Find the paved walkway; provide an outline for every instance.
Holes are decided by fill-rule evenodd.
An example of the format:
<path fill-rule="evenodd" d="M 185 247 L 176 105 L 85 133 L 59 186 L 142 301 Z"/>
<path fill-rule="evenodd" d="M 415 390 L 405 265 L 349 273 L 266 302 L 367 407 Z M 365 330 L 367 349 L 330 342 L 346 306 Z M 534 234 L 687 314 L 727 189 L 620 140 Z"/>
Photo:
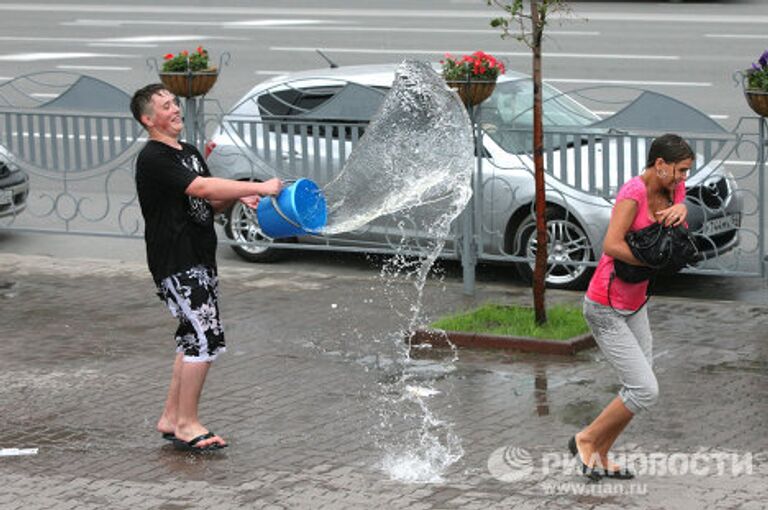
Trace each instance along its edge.
<path fill-rule="evenodd" d="M 768 308 L 737 302 L 655 297 L 650 304 L 655 340 L 655 361 L 663 398 L 653 412 L 637 418 L 621 438 L 617 453 L 628 457 L 642 474 L 636 481 L 588 483 L 567 464 L 566 441 L 615 395 L 617 381 L 598 350 L 569 358 L 462 351 L 417 353 L 402 384 L 400 329 L 406 326 L 415 289 L 409 280 L 386 284 L 376 276 L 335 276 L 318 272 L 285 273 L 278 265 L 222 270 L 223 307 L 229 350 L 210 372 L 201 413 L 207 424 L 229 440 L 232 447 L 216 455 L 197 456 L 176 452 L 153 431 L 169 378 L 173 321 L 156 299 L 145 267 L 135 264 L 0 254 L 0 321 L 3 333 L 0 379 L 0 448 L 38 448 L 37 455 L 0 457 L 0 509 L 11 509 L 386 508 L 740 508 L 765 508 L 768 492 Z M 396 482 L 382 464 L 387 451 L 414 450 L 421 426 L 447 444 L 455 438 L 464 454 L 433 483 Z M 435 280 L 426 285 L 423 310 L 431 317 L 488 300 L 528 304 L 528 289 L 482 284 L 476 299 L 462 297 L 460 284 Z M 580 302 L 579 293 L 548 292 L 549 302 Z M 426 426 L 418 401 L 425 401 L 435 420 Z M 440 392 L 427 398 L 425 388 Z"/>

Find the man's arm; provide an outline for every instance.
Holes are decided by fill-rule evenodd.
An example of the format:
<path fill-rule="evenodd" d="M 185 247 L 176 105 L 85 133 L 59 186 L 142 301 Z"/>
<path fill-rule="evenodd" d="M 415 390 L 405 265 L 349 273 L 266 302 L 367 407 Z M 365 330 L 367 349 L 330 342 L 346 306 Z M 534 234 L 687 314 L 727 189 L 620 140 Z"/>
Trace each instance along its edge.
<path fill-rule="evenodd" d="M 278 194 L 282 187 L 282 183 L 279 179 L 275 178 L 262 182 L 239 181 L 214 177 L 207 177 L 197 176 L 189 185 L 184 192 L 188 195 L 207 200 L 217 212 L 224 209 L 240 198 L 255 195 L 265 196 Z"/>
<path fill-rule="evenodd" d="M 207 200 L 213 209 L 215 213 L 220 213 L 225 211 L 231 207 L 237 200 Z"/>

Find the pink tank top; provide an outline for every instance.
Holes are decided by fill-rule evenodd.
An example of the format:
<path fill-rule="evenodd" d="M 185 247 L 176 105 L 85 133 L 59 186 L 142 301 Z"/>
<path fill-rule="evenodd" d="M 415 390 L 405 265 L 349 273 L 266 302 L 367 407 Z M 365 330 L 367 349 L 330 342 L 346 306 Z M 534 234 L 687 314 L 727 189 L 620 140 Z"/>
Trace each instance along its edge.
<path fill-rule="evenodd" d="M 614 270 L 614 258 L 603 253 L 588 288 L 586 296 L 593 301 L 606 306 L 612 304 L 614 308 L 624 310 L 635 310 L 642 306 L 646 298 L 648 282 L 630 283 L 614 278 L 610 288 L 610 304 L 608 298 L 608 289 L 610 277 Z M 648 215 L 647 190 L 643 180 L 638 176 L 626 182 L 621 188 L 616 198 L 616 203 L 627 199 L 635 201 L 638 206 L 635 218 L 629 231 L 641 230 L 655 222 Z M 683 202 L 685 198 L 685 185 L 684 180 L 676 187 L 673 200 L 675 204 Z"/>

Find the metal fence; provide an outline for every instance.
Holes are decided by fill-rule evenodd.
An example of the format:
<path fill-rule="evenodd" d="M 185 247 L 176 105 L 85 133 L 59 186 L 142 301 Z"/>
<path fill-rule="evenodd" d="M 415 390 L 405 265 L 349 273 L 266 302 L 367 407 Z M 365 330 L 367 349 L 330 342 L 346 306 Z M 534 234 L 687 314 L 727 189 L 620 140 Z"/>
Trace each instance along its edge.
<path fill-rule="evenodd" d="M 622 184 L 640 173 L 650 141 L 662 131 L 677 131 L 693 145 L 699 158 L 688 180 L 687 200 L 691 210 L 690 221 L 703 255 L 700 264 L 688 270 L 716 274 L 765 275 L 765 120 L 745 117 L 729 132 L 682 102 L 642 90 L 612 115 L 584 127 L 547 127 L 545 137 L 550 268 L 548 282 L 561 287 L 582 286 L 599 256 L 613 198 Z M 142 129 L 127 112 L 129 96 L 108 84 L 88 77 L 48 73 L 20 78 L 0 86 L 0 143 L 30 178 L 26 209 L 10 207 L 0 219 L 0 229 L 126 237 L 141 237 L 143 227 L 133 180 L 135 158 L 142 144 Z M 511 262 L 526 276 L 536 249 L 532 226 L 534 196 L 529 128 L 497 127 L 490 112 L 479 109 L 475 113 L 478 146 L 473 186 L 474 196 L 461 221 L 457 221 L 442 256 L 463 259 L 466 279 L 473 277 L 475 261 Z M 323 185 L 335 177 L 365 133 L 366 122 L 328 122 L 247 116 L 209 112 L 201 125 L 219 125 L 229 141 L 225 150 L 218 148 L 222 172 L 234 179 L 252 179 L 308 177 Z M 331 237 L 314 236 L 290 243 L 276 242 L 260 237 L 251 213 L 228 216 L 226 232 L 248 232 L 254 234 L 221 240 L 245 251 L 274 248 L 311 249 L 388 253 L 404 248 L 417 255 L 426 240 L 413 231 L 404 244 L 401 236 L 408 216 L 382 217 L 359 231 Z M 654 108 L 667 111 L 665 118 L 700 127 L 697 131 L 685 131 L 652 115 Z"/>
<path fill-rule="evenodd" d="M 765 188 L 763 147 L 764 121 L 754 118 L 742 119 L 735 131 L 718 134 L 680 133 L 692 146 L 699 157 L 687 180 L 686 201 L 689 211 L 688 223 L 699 245 L 702 261 L 688 272 L 751 275 L 763 275 L 765 250 Z M 605 232 L 614 198 L 622 184 L 643 172 L 646 151 L 652 139 L 662 133 L 594 133 L 550 130 L 545 139 L 545 172 L 549 178 L 547 182 L 550 254 L 561 255 L 559 272 L 576 271 L 579 265 L 593 265 Z M 481 176 L 483 197 L 475 206 L 480 259 L 524 261 L 518 257 L 529 260 L 536 251 L 531 235 L 534 197 L 530 184 L 533 164 L 531 154 L 525 151 L 510 158 L 487 159 Z M 551 271 L 558 272 L 558 261 L 551 258 Z M 564 255 L 564 250 L 578 254 L 577 260 Z"/>

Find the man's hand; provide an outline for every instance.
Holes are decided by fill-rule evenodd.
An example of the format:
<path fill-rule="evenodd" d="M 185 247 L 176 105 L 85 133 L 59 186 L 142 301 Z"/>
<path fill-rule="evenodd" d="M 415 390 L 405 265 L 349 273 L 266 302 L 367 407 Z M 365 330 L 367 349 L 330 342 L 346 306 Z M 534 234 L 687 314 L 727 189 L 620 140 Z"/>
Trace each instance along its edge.
<path fill-rule="evenodd" d="M 277 178 L 273 178 L 261 183 L 263 191 L 260 193 L 262 196 L 271 195 L 278 195 L 283 187 L 283 182 Z"/>
<path fill-rule="evenodd" d="M 283 182 L 277 178 L 273 178 L 258 184 L 260 188 L 260 193 L 241 197 L 240 200 L 243 204 L 251 208 L 257 208 L 261 198 L 265 196 L 275 196 L 279 194 L 283 187 Z"/>
<path fill-rule="evenodd" d="M 255 209 L 258 205 L 262 195 L 255 194 L 257 195 L 252 195 L 240 198 L 240 202 L 249 207 Z"/>

